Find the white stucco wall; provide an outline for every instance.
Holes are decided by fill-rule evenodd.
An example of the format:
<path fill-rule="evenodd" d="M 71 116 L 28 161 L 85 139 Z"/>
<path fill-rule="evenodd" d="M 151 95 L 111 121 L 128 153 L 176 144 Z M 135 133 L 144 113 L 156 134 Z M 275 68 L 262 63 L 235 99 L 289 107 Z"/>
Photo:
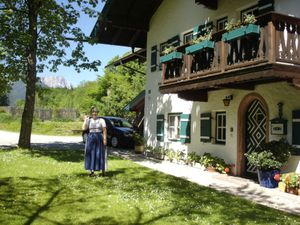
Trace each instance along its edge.
<path fill-rule="evenodd" d="M 162 78 L 161 71 L 151 72 L 150 60 L 147 60 L 148 64 L 145 105 L 145 134 L 149 145 L 156 146 L 161 146 L 178 150 L 193 151 L 202 154 L 205 152 L 209 152 L 224 159 L 230 163 L 236 163 L 237 157 L 237 118 L 238 108 L 243 98 L 248 94 L 252 92 L 260 94 L 268 104 L 269 112 L 269 118 L 272 119 L 278 116 L 278 111 L 277 102 L 283 102 L 283 117 L 288 119 L 288 132 L 287 139 L 291 142 L 291 119 L 292 115 L 291 111 L 295 109 L 300 109 L 300 91 L 289 85 L 285 82 L 261 85 L 257 85 L 254 91 L 249 91 L 230 89 L 209 92 L 208 102 L 198 102 L 186 101 L 178 98 L 176 94 L 170 94 L 160 95 L 158 88 Z M 219 1 L 219 6 L 217 11 L 209 10 L 201 5 L 196 5 L 194 0 L 164 0 L 159 8 L 152 18 L 148 35 L 147 52 L 147 58 L 151 59 L 151 46 L 158 45 L 176 35 L 184 33 L 197 25 L 202 24 L 208 17 L 214 21 L 225 16 L 229 18 L 239 18 L 240 11 L 257 3 L 257 1 L 252 1 L 242 0 L 238 1 L 234 0 Z M 156 137 L 156 118 L 157 114 L 164 114 L 166 120 L 168 113 L 177 113 L 192 114 L 191 133 L 191 143 L 187 144 L 169 141 L 167 137 L 167 121 L 165 121 L 165 138 L 164 142 L 157 142 Z M 207 112 L 215 112 L 218 111 L 226 111 L 227 123 L 226 144 L 224 145 L 200 142 L 200 113 Z M 292 11 L 296 13 L 295 6 L 299 8 L 296 1 L 287 1 L 290 3 L 285 5 L 284 0 L 277 0 L 275 5 L 276 9 L 283 12 Z M 228 107 L 224 107 L 222 99 L 229 94 L 233 94 L 233 99 Z M 299 157 L 293 157 L 292 163 L 288 163 L 294 168 L 300 169 Z M 269 134 L 270 140 L 282 138 Z"/>

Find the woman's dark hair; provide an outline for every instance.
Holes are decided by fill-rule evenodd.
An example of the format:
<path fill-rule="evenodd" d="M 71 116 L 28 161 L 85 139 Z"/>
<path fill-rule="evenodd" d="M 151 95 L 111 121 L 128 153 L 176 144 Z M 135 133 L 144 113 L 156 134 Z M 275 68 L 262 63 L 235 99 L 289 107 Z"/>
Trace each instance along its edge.
<path fill-rule="evenodd" d="M 99 112 L 97 108 L 94 106 L 92 106 L 90 111 L 92 115 L 93 112 L 97 112 L 98 113 Z"/>

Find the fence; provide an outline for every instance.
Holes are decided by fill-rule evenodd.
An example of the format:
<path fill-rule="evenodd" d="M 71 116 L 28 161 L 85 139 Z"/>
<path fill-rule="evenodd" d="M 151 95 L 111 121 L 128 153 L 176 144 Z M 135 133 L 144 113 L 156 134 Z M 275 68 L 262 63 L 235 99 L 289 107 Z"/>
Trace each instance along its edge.
<path fill-rule="evenodd" d="M 43 120 L 52 120 L 53 118 L 62 119 L 69 119 L 74 120 L 79 117 L 78 116 L 79 114 L 77 110 L 73 109 L 54 109 L 56 110 L 48 109 L 39 109 L 39 108 L 34 110 L 34 117 Z M 5 111 L 13 116 L 18 116 L 18 117 L 22 116 L 23 111 L 24 110 L 18 107 L 10 106 L 8 107 L 2 107 Z"/>

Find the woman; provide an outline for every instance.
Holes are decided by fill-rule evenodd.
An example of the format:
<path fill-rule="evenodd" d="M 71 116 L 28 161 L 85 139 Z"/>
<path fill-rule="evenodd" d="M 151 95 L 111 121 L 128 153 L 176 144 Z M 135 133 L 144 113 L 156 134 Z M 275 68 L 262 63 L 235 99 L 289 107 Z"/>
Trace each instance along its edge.
<path fill-rule="evenodd" d="M 89 129 L 89 131 L 85 145 L 85 169 L 90 171 L 90 176 L 95 176 L 94 171 L 102 171 L 102 176 L 105 176 L 105 171 L 107 168 L 107 154 L 106 150 L 107 138 L 106 124 L 104 119 L 97 117 L 98 111 L 95 107 L 91 107 L 91 117 L 85 117 L 82 129 L 85 130 Z"/>

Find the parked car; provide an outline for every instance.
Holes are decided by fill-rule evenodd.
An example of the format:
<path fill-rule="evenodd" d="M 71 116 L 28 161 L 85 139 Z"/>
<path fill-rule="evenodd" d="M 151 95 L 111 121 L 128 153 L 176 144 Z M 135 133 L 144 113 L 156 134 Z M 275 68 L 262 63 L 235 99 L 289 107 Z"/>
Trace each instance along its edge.
<path fill-rule="evenodd" d="M 134 147 L 133 132 L 134 131 L 133 127 L 126 119 L 118 117 L 106 116 L 102 116 L 99 118 L 103 118 L 105 120 L 107 128 L 107 143 L 109 146 L 116 147 L 125 147 L 132 148 Z M 83 143 L 85 143 L 87 137 L 87 133 L 84 131 L 82 134 L 83 139 Z"/>
<path fill-rule="evenodd" d="M 134 146 L 134 142 L 132 137 L 133 133 L 133 127 L 126 119 L 118 117 L 104 116 L 100 117 L 105 120 L 107 128 L 107 142 L 109 146 L 116 147 L 130 147 L 130 148 Z"/>

